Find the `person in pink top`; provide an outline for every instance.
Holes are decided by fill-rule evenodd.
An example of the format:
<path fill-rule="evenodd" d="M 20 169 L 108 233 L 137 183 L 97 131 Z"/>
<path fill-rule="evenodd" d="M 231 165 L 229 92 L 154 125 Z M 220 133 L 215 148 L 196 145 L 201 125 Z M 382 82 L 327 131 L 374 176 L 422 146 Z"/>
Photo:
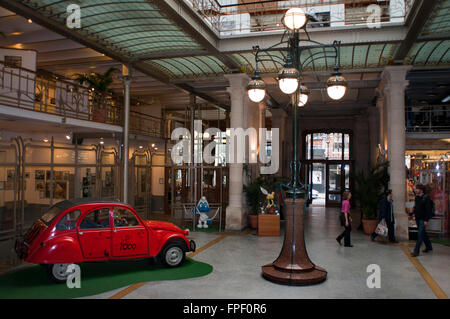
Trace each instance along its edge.
<path fill-rule="evenodd" d="M 352 220 L 350 214 L 350 209 L 351 207 L 350 202 L 351 196 L 352 196 L 350 191 L 345 191 L 343 195 L 343 198 L 341 211 L 340 218 L 341 224 L 344 228 L 344 230 L 336 239 L 340 246 L 341 244 L 342 246 L 341 241 L 343 237 L 344 239 L 344 246 L 347 247 L 354 247 L 351 244 L 350 231 L 351 233 L 351 222 Z"/>

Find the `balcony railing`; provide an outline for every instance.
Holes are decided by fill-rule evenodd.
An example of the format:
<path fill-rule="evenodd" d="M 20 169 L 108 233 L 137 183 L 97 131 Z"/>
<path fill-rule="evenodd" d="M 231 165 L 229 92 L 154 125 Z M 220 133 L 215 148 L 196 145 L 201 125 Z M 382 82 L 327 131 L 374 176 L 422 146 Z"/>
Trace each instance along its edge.
<path fill-rule="evenodd" d="M 122 125 L 122 109 L 119 101 L 113 95 L 105 94 L 102 103 L 94 103 L 94 92 L 87 89 L 87 88 L 65 80 L 61 80 L 53 77 L 44 77 L 33 71 L 27 69 L 15 67 L 9 67 L 0 61 L 0 104 L 7 106 L 47 113 L 82 120 L 95 121 L 117 125 Z"/>
<path fill-rule="evenodd" d="M 428 106 L 412 107 L 407 108 L 406 113 L 406 128 L 407 132 L 450 132 L 450 105 L 426 105 Z"/>
<path fill-rule="evenodd" d="M 130 133 L 161 138 L 164 138 L 164 122 L 162 118 L 160 118 L 146 114 L 134 111 L 130 111 Z"/>
<path fill-rule="evenodd" d="M 102 99 L 98 99 L 90 89 L 66 80 L 58 79 L 54 76 L 43 76 L 33 71 L 23 68 L 5 66 L 4 62 L 0 61 L 0 105 L 35 111 L 71 118 L 123 126 L 123 97 L 108 94 L 104 94 Z M 136 134 L 158 137 L 163 137 L 163 127 L 162 119 L 139 112 L 130 112 L 130 131 Z M 144 103 L 140 103 L 140 107 L 145 107 Z"/>
<path fill-rule="evenodd" d="M 294 0 L 276 1 L 266 0 L 262 1 L 248 0 L 185 0 L 205 21 L 210 27 L 221 35 L 227 35 L 266 31 L 283 30 L 282 18 L 286 10 L 298 5 L 314 18 L 309 21 L 309 28 L 329 27 L 355 25 L 365 25 L 372 20 L 374 12 L 367 10 L 370 5 L 378 5 L 380 9 L 380 22 L 404 22 L 415 0 L 388 0 L 384 1 L 370 0 L 319 0 L 303 1 Z"/>

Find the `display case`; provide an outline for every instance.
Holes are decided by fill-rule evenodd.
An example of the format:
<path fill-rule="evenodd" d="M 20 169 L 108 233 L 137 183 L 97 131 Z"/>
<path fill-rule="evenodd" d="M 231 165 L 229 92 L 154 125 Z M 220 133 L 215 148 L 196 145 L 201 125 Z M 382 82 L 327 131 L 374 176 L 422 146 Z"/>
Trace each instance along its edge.
<path fill-rule="evenodd" d="M 414 186 L 418 184 L 423 184 L 428 188 L 428 192 L 435 205 L 435 216 L 430 220 L 427 228 L 427 232 L 438 237 L 443 237 L 448 235 L 448 226 L 450 187 L 450 159 L 445 156 L 441 156 L 436 158 L 428 158 L 425 156 L 420 156 L 408 155 L 406 159 L 406 163 L 408 170 L 407 193 L 407 201 L 406 208 L 413 206 L 415 196 L 413 192 Z M 415 239 L 417 231 L 417 226 L 413 216 L 409 216 L 409 221 L 410 239 Z"/>

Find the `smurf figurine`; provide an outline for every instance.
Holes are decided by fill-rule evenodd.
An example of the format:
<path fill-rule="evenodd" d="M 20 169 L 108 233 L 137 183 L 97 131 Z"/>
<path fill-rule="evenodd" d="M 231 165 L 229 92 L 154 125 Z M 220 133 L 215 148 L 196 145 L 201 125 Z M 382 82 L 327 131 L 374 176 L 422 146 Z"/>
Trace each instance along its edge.
<path fill-rule="evenodd" d="M 197 206 L 197 211 L 199 215 L 199 218 L 197 227 L 200 228 L 208 228 L 208 224 L 211 223 L 211 219 L 208 217 L 207 213 L 210 212 L 210 208 L 207 200 L 206 197 L 202 196 Z"/>

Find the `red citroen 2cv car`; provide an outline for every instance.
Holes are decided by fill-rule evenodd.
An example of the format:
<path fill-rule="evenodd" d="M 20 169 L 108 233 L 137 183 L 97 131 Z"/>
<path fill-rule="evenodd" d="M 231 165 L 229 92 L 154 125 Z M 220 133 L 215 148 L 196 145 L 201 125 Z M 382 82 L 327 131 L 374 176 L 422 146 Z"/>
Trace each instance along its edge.
<path fill-rule="evenodd" d="M 190 230 L 183 230 L 173 224 L 166 222 L 142 220 L 131 206 L 120 202 L 88 199 L 64 200 L 53 206 L 39 219 L 34 223 L 21 240 L 17 241 L 15 247 L 17 255 L 26 262 L 38 264 L 45 266 L 51 279 L 57 282 L 65 282 L 70 274 L 67 270 L 69 265 L 83 262 L 128 259 L 155 258 L 161 261 L 165 267 L 175 267 L 184 263 L 186 251 L 195 251 L 195 242 L 186 238 Z"/>

